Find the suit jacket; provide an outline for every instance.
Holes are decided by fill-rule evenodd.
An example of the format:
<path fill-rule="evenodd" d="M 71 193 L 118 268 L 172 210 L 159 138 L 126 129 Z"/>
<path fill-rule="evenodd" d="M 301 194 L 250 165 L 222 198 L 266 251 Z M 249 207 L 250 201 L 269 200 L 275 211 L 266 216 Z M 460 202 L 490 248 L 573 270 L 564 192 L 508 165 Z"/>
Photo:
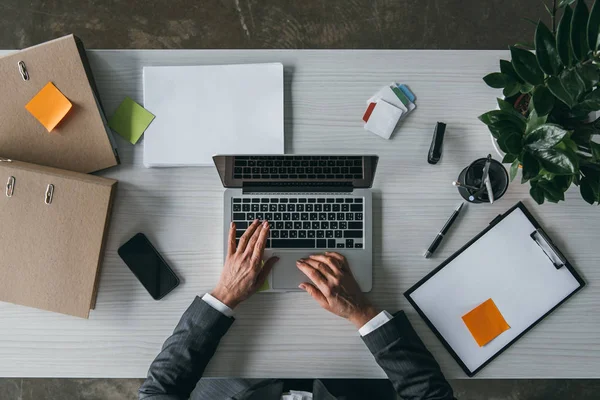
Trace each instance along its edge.
<path fill-rule="evenodd" d="M 150 367 L 147 379 L 140 388 L 139 395 L 140 400 L 179 400 L 188 399 L 216 350 L 220 340 L 234 322 L 234 318 L 227 317 L 197 297 L 183 315 L 172 336 L 166 340 L 161 351 Z M 444 377 L 438 364 L 421 341 L 403 312 L 397 312 L 393 319 L 362 338 L 364 342 L 388 377 L 399 395 L 406 400 L 455 400 L 452 389 Z M 230 398 L 232 400 L 280 400 L 283 388 L 283 382 L 275 380 L 267 380 Z M 319 380 L 315 380 L 313 387 L 313 400 L 336 400 Z"/>

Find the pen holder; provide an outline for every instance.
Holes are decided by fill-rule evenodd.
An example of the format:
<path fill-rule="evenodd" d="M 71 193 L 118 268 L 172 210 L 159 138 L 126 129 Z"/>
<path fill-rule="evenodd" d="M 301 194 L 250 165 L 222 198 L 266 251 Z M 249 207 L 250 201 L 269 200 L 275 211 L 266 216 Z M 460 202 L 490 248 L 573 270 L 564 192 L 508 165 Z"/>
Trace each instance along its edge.
<path fill-rule="evenodd" d="M 492 186 L 492 190 L 495 200 L 500 199 L 505 193 L 508 187 L 509 181 L 509 174 L 501 163 L 491 158 L 489 172 L 490 182 Z M 475 187 L 479 187 L 482 185 L 483 173 L 487 158 L 481 158 L 476 160 L 460 172 L 458 180 L 468 186 Z M 478 191 L 462 186 L 457 187 L 461 196 L 466 200 L 472 203 L 490 203 L 487 190 Z M 475 196 L 473 200 L 470 200 L 471 196 Z"/>

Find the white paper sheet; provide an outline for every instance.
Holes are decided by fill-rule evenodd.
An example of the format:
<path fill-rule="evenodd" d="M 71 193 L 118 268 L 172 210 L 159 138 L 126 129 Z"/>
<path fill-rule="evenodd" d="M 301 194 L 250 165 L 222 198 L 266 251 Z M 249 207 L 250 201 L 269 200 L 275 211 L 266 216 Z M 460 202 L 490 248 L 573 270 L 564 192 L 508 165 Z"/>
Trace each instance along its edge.
<path fill-rule="evenodd" d="M 279 63 L 226 65 L 144 67 L 144 107 L 157 116 L 144 135 L 144 164 L 148 167 L 191 166 L 213 166 L 212 156 L 216 154 L 284 154 L 284 90 L 283 65 Z"/>

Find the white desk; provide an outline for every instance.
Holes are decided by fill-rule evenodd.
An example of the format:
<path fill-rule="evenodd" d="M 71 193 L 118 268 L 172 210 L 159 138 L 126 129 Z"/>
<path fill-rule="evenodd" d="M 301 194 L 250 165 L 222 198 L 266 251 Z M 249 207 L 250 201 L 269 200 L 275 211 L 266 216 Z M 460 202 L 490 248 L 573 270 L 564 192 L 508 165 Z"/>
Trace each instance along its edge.
<path fill-rule="evenodd" d="M 142 102 L 142 66 L 282 61 L 286 71 L 286 153 L 377 153 L 381 158 L 375 181 L 374 246 L 374 285 L 370 297 L 377 306 L 392 312 L 403 308 L 449 378 L 464 378 L 464 373 L 404 299 L 403 292 L 482 229 L 495 216 L 523 198 L 590 285 L 477 375 L 482 378 L 600 378 L 600 246 L 600 211 L 584 203 L 576 191 L 568 192 L 566 204 L 537 206 L 528 196 L 528 187 L 513 183 L 504 198 L 493 205 L 470 206 L 434 258 L 426 261 L 421 255 L 460 199 L 451 183 L 466 164 L 493 151 L 487 129 L 475 116 L 495 107 L 496 90 L 488 88 L 480 77 L 498 69 L 498 59 L 509 57 L 506 51 L 126 51 L 89 51 L 89 55 L 106 111 L 110 115 L 126 95 Z M 214 168 L 147 169 L 142 166 L 142 143 L 134 147 L 120 139 L 119 146 L 122 164 L 101 174 L 120 180 L 100 283 L 97 307 L 88 321 L 0 302 L 0 376 L 27 377 L 142 377 L 192 298 L 213 288 L 222 267 L 222 188 Z M 257 295 L 237 309 L 237 321 L 223 340 L 205 375 L 211 376 L 278 377 L 345 377 L 380 378 L 384 376 L 351 324 L 322 310 L 306 293 Z M 138 231 L 146 232 L 182 279 L 183 285 L 161 302 L 153 301 L 118 257 L 116 248 Z M 389 142 L 364 131 L 361 120 L 366 100 L 385 84 L 395 80 L 409 84 L 418 97 L 418 109 L 403 123 L 401 131 Z M 448 123 L 443 160 L 434 167 L 425 162 L 436 120 Z"/>

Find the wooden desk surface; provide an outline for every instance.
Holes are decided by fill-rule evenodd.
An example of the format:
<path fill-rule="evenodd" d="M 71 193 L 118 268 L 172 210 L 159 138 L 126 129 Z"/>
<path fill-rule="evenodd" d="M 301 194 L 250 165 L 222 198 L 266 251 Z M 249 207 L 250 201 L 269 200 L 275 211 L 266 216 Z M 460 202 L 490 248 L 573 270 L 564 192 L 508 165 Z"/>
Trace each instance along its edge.
<path fill-rule="evenodd" d="M 432 260 L 423 259 L 423 252 L 460 199 L 451 182 L 469 162 L 494 151 L 486 127 L 475 118 L 493 107 L 499 91 L 488 88 L 480 77 L 498 69 L 498 59 L 509 57 L 504 51 L 207 51 L 203 50 L 111 51 L 89 51 L 90 59 L 108 116 L 126 95 L 142 103 L 142 67 L 146 65 L 182 65 L 281 62 L 285 65 L 285 132 L 287 153 L 375 153 L 381 157 L 374 187 L 374 283 L 370 298 L 379 307 L 393 312 L 403 308 L 449 379 L 466 376 L 405 299 L 402 293 L 486 226 L 493 217 L 522 199 L 588 282 L 588 286 L 477 375 L 482 378 L 600 378 L 600 264 L 600 214 L 597 207 L 586 205 L 575 189 L 567 194 L 567 203 L 538 206 L 528 197 L 528 188 L 515 182 L 497 204 L 470 206 Z M 191 300 L 214 287 L 222 267 L 222 187 L 214 168 L 145 169 L 142 163 L 142 142 L 135 147 L 118 138 L 122 164 L 100 174 L 120 180 L 101 278 L 97 306 L 88 321 L 0 302 L 0 376 L 29 377 L 142 377 Z M 384 376 L 351 324 L 324 311 L 305 293 L 256 295 L 236 310 L 236 320 L 210 364 L 205 376 L 380 378 Z M 182 286 L 162 301 L 153 301 L 116 254 L 119 246 L 139 231 L 146 233 L 182 279 Z M 418 96 L 417 107 L 391 141 L 386 141 L 363 130 L 361 118 L 366 100 L 382 86 L 393 81 L 407 83 Z M 436 120 L 448 123 L 442 162 L 432 167 L 425 160 Z"/>

